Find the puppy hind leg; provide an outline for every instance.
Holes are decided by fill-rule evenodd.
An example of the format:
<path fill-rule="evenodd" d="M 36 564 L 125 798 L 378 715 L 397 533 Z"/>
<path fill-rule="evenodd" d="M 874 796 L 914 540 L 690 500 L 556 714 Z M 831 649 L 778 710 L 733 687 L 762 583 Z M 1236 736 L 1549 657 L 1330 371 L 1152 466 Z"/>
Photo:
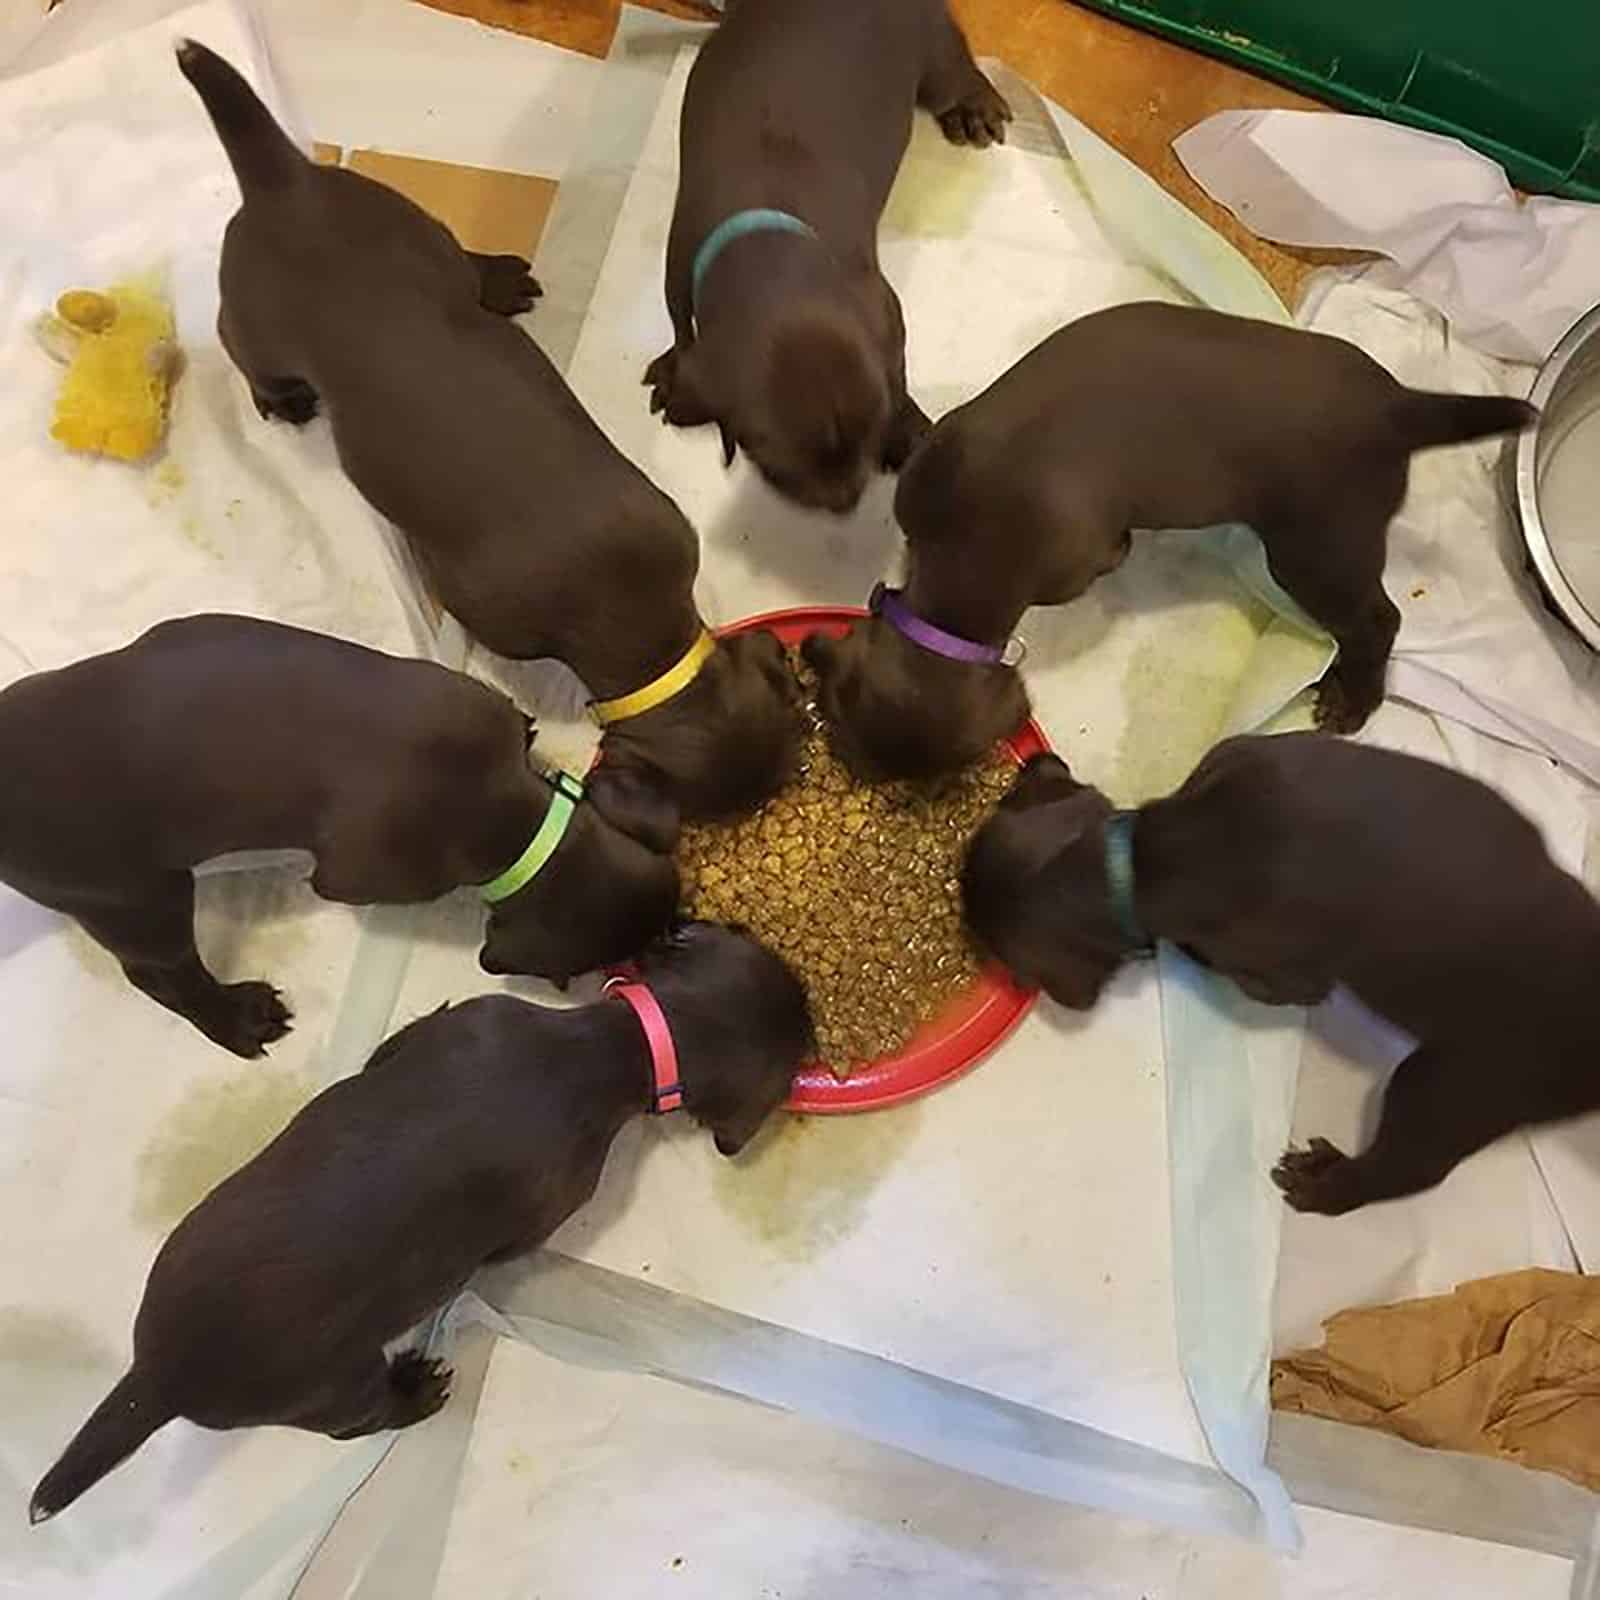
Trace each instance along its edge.
<path fill-rule="evenodd" d="M 949 143 L 982 147 L 1006 141 L 1006 125 L 1012 118 L 1011 108 L 976 65 L 962 31 L 942 4 L 927 62 L 916 99 L 938 121 Z"/>
<path fill-rule="evenodd" d="M 1333 635 L 1339 654 L 1319 686 L 1316 714 L 1318 725 L 1332 733 L 1354 733 L 1363 725 L 1384 699 L 1386 669 L 1401 616 L 1383 588 L 1386 520 L 1374 530 L 1370 523 L 1336 518 L 1319 527 L 1301 527 L 1264 537 L 1269 568 L 1276 581 L 1309 615 Z"/>
<path fill-rule="evenodd" d="M 1329 613 L 1319 618 L 1336 638 L 1339 654 L 1318 688 L 1316 716 L 1318 726 L 1331 733 L 1349 734 L 1358 731 L 1378 708 L 1385 697 L 1386 669 L 1400 622 L 1400 614 L 1380 584 L 1345 614 Z"/>
<path fill-rule="evenodd" d="M 263 420 L 281 420 L 296 426 L 302 426 L 314 419 L 319 411 L 319 397 L 309 383 L 301 377 L 274 374 L 272 364 L 252 360 L 246 342 L 240 335 L 225 303 L 218 321 L 219 336 L 224 348 L 249 385 L 256 409 Z"/>
<path fill-rule="evenodd" d="M 77 919 L 87 933 L 118 959 L 128 980 L 156 1002 L 184 1018 L 219 1045 L 246 1059 L 259 1058 L 270 1044 L 288 1032 L 291 1014 L 274 987 L 262 981 L 222 984 L 206 969 L 193 942 L 194 890 L 192 874 L 186 871 L 164 874 L 113 902 L 59 907 Z"/>
<path fill-rule="evenodd" d="M 440 1359 L 424 1357 L 420 1351 L 406 1350 L 390 1358 L 378 1357 L 335 1385 L 313 1405 L 286 1420 L 293 1425 L 338 1439 L 349 1439 L 410 1426 L 438 1412 L 449 1399 L 452 1370 Z"/>
<path fill-rule="evenodd" d="M 478 275 L 480 303 L 485 310 L 509 318 L 531 311 L 536 301 L 543 293 L 542 286 L 532 273 L 530 261 L 512 254 L 494 255 L 465 252 Z"/>
<path fill-rule="evenodd" d="M 1386 1088 L 1378 1129 L 1368 1149 L 1349 1158 L 1326 1140 L 1313 1138 L 1307 1150 L 1288 1150 L 1271 1173 L 1289 1205 L 1302 1212 L 1340 1215 L 1378 1201 L 1400 1198 L 1434 1187 L 1467 1157 L 1530 1120 L 1516 1093 L 1524 1079 L 1515 1062 L 1451 1054 L 1423 1044 L 1399 1065 Z"/>

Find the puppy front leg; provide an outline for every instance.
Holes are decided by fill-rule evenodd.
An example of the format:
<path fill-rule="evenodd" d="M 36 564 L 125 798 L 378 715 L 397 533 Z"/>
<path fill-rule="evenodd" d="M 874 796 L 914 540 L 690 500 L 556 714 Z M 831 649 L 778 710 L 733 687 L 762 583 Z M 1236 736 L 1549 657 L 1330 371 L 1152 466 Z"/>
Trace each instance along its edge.
<path fill-rule="evenodd" d="M 936 118 L 949 143 L 982 147 L 1006 141 L 1006 125 L 1012 118 L 1011 108 L 976 65 L 962 31 L 941 3 L 927 66 L 918 88 L 918 102 Z"/>
<path fill-rule="evenodd" d="M 898 296 L 888 282 L 879 274 L 877 283 L 887 370 L 890 375 L 897 407 L 885 431 L 880 463 L 885 472 L 898 473 L 932 427 L 931 420 L 909 394 L 906 375 L 906 331 L 903 312 Z"/>
<path fill-rule="evenodd" d="M 1423 1044 L 1398 1066 L 1386 1089 L 1379 1125 L 1371 1145 L 1357 1157 L 1348 1157 L 1325 1139 L 1312 1139 L 1307 1150 L 1288 1150 L 1270 1175 L 1295 1210 L 1337 1216 L 1375 1202 L 1416 1194 L 1439 1184 L 1463 1159 L 1527 1122 L 1529 1113 L 1517 1094 L 1526 1085 L 1521 1063 L 1487 1056 L 1463 1057 Z"/>
<path fill-rule="evenodd" d="M 645 367 L 645 387 L 650 390 L 650 414 L 666 413 L 666 419 L 677 427 L 698 427 L 701 422 L 711 422 L 710 416 L 689 416 L 693 409 L 685 395 L 679 395 L 678 373 L 694 348 L 694 298 L 690 266 L 683 257 L 683 247 L 675 226 L 667 246 L 667 314 L 672 320 L 672 345 Z"/>
<path fill-rule="evenodd" d="M 173 872 L 137 886 L 114 902 L 58 906 L 77 919 L 90 935 L 120 961 L 128 980 L 158 1003 L 186 1019 L 214 1042 L 246 1059 L 256 1058 L 289 1031 L 291 1014 L 274 987 L 262 981 L 221 984 L 205 967 L 195 947 L 193 933 L 194 893 L 191 873 Z"/>
<path fill-rule="evenodd" d="M 667 421 L 677 426 L 692 426 L 714 420 L 710 415 L 689 415 L 695 408 L 690 405 L 688 396 L 679 394 L 680 366 L 687 360 L 695 342 L 695 326 L 692 279 L 692 256 L 675 215 L 668 242 L 665 273 L 665 297 L 673 331 L 673 345 L 650 363 L 642 380 L 652 391 L 650 406 L 652 414 L 664 413 Z"/>
<path fill-rule="evenodd" d="M 702 365 L 697 359 L 699 347 L 692 344 L 686 347 L 674 347 L 657 358 L 646 371 L 644 382 L 652 388 L 650 408 L 652 414 L 661 414 L 665 422 L 676 427 L 692 427 L 715 422 L 720 432 L 725 466 L 731 466 L 738 444 L 720 406 L 705 392 Z"/>

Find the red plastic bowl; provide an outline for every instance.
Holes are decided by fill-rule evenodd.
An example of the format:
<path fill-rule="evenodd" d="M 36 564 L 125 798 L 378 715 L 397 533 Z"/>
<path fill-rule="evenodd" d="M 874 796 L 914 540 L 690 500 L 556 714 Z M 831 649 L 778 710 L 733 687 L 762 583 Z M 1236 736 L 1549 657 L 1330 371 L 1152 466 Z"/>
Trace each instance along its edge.
<path fill-rule="evenodd" d="M 921 1096 L 965 1073 L 990 1053 L 1019 1025 L 1037 998 L 1037 991 L 1021 987 L 998 965 L 988 965 L 897 1053 L 859 1066 L 842 1082 L 822 1063 L 807 1065 L 796 1075 L 787 1110 L 809 1114 L 839 1114 L 887 1108 Z M 756 615 L 718 630 L 723 636 L 761 629 L 772 632 L 788 647 L 821 630 L 841 636 L 851 624 L 870 614 L 850 607 L 808 607 Z M 1031 720 L 1005 744 L 1019 764 L 1050 748 L 1041 729 Z"/>

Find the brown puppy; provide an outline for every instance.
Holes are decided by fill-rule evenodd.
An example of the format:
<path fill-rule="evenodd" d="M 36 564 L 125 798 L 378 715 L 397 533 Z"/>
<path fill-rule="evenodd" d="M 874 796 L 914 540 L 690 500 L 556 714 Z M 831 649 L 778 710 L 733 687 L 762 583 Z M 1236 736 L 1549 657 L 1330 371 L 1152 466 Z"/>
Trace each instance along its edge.
<path fill-rule="evenodd" d="M 682 659 L 704 629 L 692 594 L 700 557 L 696 535 L 676 507 L 610 444 L 543 354 L 507 317 L 528 308 L 537 289 L 519 257 L 469 257 L 445 228 L 396 192 L 349 171 L 315 166 L 294 147 L 239 75 L 205 47 L 186 41 L 179 62 L 206 105 L 239 180 L 245 204 L 229 225 L 222 253 L 220 335 L 266 415 L 301 424 L 325 408 L 343 466 L 363 496 L 405 533 L 441 601 L 473 636 L 506 657 L 562 659 L 601 701 L 639 691 Z M 801 736 L 792 684 L 773 639 L 751 634 L 719 647 L 672 707 L 634 717 L 606 756 L 664 774 L 686 813 L 711 816 L 752 807 L 782 783 L 796 757 Z"/>
<path fill-rule="evenodd" d="M 1340 983 L 1419 1042 L 1389 1081 L 1375 1138 L 1360 1156 L 1348 1158 L 1323 1139 L 1286 1154 L 1272 1175 L 1295 1209 L 1334 1215 L 1437 1185 L 1462 1159 L 1519 1127 L 1571 1118 L 1600 1106 L 1600 1009 L 1592 994 L 1600 951 L 1600 904 L 1551 860 L 1536 829 L 1496 792 L 1473 779 L 1416 758 L 1313 734 L 1236 738 L 1217 747 L 1176 794 L 1115 818 L 1104 795 L 1075 781 L 1059 757 L 1037 757 L 972 845 L 962 884 L 973 933 L 1013 972 L 1070 1007 L 1088 1008 L 1121 962 L 1152 939 L 1170 940 L 1265 1003 L 1315 1005 Z"/>
<path fill-rule="evenodd" d="M 448 1395 L 449 1371 L 414 1351 L 387 1359 L 383 1348 L 456 1294 L 481 1265 L 534 1250 L 593 1194 L 614 1136 L 628 1120 L 662 1102 L 646 1036 L 632 1008 L 616 995 L 575 1010 L 544 1009 L 505 995 L 440 1009 L 387 1040 L 359 1073 L 314 1098 L 263 1152 L 212 1191 L 167 1239 L 151 1271 L 134 1327 L 132 1366 L 35 1489 L 29 1515 L 36 1524 L 65 1508 L 175 1416 L 215 1429 L 279 1423 L 345 1438 L 417 1422 L 441 1407 Z M 682 1105 L 734 1155 L 782 1102 L 811 1041 L 800 984 L 776 956 L 728 929 L 698 924 L 643 957 L 639 975 L 663 1011 L 678 1056 Z"/>
<path fill-rule="evenodd" d="M 906 394 L 904 328 L 899 301 L 878 268 L 877 227 L 920 104 L 936 116 L 951 142 L 984 145 L 1003 138 L 1010 110 L 977 67 L 943 0 L 741 0 L 702 47 L 688 80 L 681 119 L 679 189 L 667 248 L 666 291 L 675 344 L 649 367 L 652 407 L 677 426 L 717 422 L 728 463 L 741 447 L 776 490 L 803 505 L 843 514 L 856 504 L 873 472 L 898 469 L 928 421 Z"/>
<path fill-rule="evenodd" d="M 1068 603 L 1125 559 L 1134 529 L 1191 528 L 1242 521 L 1257 530 L 1276 581 L 1337 640 L 1340 655 L 1319 689 L 1318 720 L 1331 731 L 1354 731 L 1379 704 L 1399 615 L 1382 588 L 1388 523 L 1405 496 L 1411 453 L 1527 426 L 1536 413 L 1518 399 L 1429 394 L 1404 388 L 1357 348 L 1341 340 L 1198 309 L 1146 302 L 1086 316 L 1052 335 L 972 401 L 943 418 L 902 474 L 895 510 L 908 542 L 910 574 L 903 600 L 914 614 L 967 641 L 1003 646 L 1029 606 Z M 826 708 L 858 762 L 893 777 L 968 764 L 1016 726 L 1022 691 L 1003 669 L 981 673 L 920 649 L 882 620 L 859 626 L 843 643 L 818 639 L 811 650 Z"/>
<path fill-rule="evenodd" d="M 474 680 L 431 663 L 397 658 L 329 637 L 246 617 L 211 615 L 165 622 L 123 649 L 23 679 L 0 695 L 0 881 L 72 918 L 119 960 L 130 982 L 231 1052 L 252 1058 L 287 1031 L 290 1013 L 267 982 L 220 984 L 195 948 L 193 866 L 244 850 L 305 849 L 317 857 L 312 886 L 325 899 L 354 904 L 420 902 L 467 884 L 487 883 L 518 861 L 538 834 L 556 793 L 527 763 L 529 724 L 509 700 Z M 488 971 L 534 974 L 560 980 L 628 957 L 670 925 L 677 902 L 676 816 L 655 788 L 626 773 L 598 771 L 543 871 L 492 909 L 480 961 Z"/>

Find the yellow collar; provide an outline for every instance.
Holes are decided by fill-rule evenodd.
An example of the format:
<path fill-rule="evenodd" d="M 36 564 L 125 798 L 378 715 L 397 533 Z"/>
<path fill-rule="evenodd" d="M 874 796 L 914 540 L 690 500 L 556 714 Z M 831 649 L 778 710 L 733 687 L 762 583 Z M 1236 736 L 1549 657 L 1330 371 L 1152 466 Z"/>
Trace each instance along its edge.
<path fill-rule="evenodd" d="M 703 630 L 683 657 L 663 674 L 639 690 L 612 700 L 591 702 L 590 711 L 595 720 L 602 727 L 641 715 L 660 706 L 678 695 L 692 683 L 716 647 L 717 639 L 707 630 Z"/>

